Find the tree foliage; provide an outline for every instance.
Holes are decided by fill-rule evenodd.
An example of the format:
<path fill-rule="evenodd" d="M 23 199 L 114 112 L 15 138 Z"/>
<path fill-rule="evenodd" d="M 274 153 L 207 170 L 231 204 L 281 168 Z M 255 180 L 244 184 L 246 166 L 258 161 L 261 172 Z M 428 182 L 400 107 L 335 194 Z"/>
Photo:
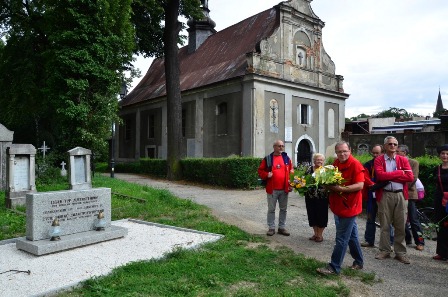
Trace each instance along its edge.
<path fill-rule="evenodd" d="M 106 140 L 110 135 L 111 123 L 117 120 L 117 96 L 123 80 L 125 70 L 130 70 L 132 74 L 130 80 L 135 73 L 132 63 L 132 55 L 137 53 L 146 56 L 164 57 L 170 69 L 167 73 L 168 113 L 169 123 L 168 148 L 171 158 L 180 159 L 180 150 L 176 149 L 180 140 L 181 126 L 175 123 L 181 118 L 181 106 L 180 87 L 175 87 L 179 82 L 177 54 L 177 44 L 185 38 L 178 33 L 185 26 L 178 21 L 178 16 L 183 15 L 187 18 L 201 18 L 200 0 L 0 0 L 0 107 L 0 122 L 15 132 L 15 142 L 32 143 L 37 146 L 44 140 L 54 149 L 63 152 L 76 146 L 83 146 L 106 157 Z M 168 14 L 172 17 L 166 21 Z"/>
<path fill-rule="evenodd" d="M 393 117 L 399 120 L 408 120 L 412 118 L 413 117 L 422 117 L 416 113 L 411 113 L 402 108 L 390 107 L 389 109 L 381 111 L 376 114 L 372 115 L 368 115 L 364 113 L 362 113 L 355 117 L 347 118 L 346 117 L 346 122 L 349 121 L 355 121 L 360 118 L 382 118 Z"/>
<path fill-rule="evenodd" d="M 433 117 L 441 118 L 439 117 L 443 115 L 448 115 L 448 110 L 444 108 L 443 109 L 439 111 L 435 111 L 433 114 Z"/>
<path fill-rule="evenodd" d="M 182 107 L 180 84 L 180 74 L 177 44 L 183 41 L 180 33 L 184 25 L 178 19 L 178 15 L 183 15 L 188 18 L 201 18 L 200 3 L 198 0 L 163 0 L 159 1 L 147 0 L 139 0 L 134 3 L 134 11 L 139 11 L 139 16 L 134 15 L 134 20 L 137 30 L 137 42 L 139 49 L 147 55 L 153 55 L 157 57 L 163 55 L 165 66 L 167 101 L 167 168 L 167 177 L 172 180 L 177 179 L 180 175 L 180 160 L 183 156 L 181 154 L 181 144 L 182 134 L 181 129 Z M 151 30 L 151 38 L 144 36 L 149 32 L 143 29 Z M 154 41 L 159 42 L 154 45 Z M 164 22 L 160 22 L 163 18 Z"/>
<path fill-rule="evenodd" d="M 387 110 L 385 110 L 380 112 L 373 116 L 379 118 L 393 117 L 397 119 L 410 119 L 413 117 L 417 117 L 421 116 L 415 113 L 411 113 L 402 108 L 391 107 Z"/>
<path fill-rule="evenodd" d="M 33 143 L 37 145 L 44 140 L 53 148 L 63 152 L 76 146 L 83 146 L 105 155 L 106 151 L 106 140 L 109 136 L 112 121 L 117 119 L 116 113 L 118 106 L 117 97 L 123 77 L 123 71 L 131 67 L 132 55 L 135 49 L 134 28 L 131 22 L 131 0 L 38 0 L 22 0 L 18 1 L 0 0 L 0 29 L 5 41 L 4 47 L 0 47 L 0 104 L 2 108 L 0 112 L 0 121 L 10 129 L 15 131 L 15 142 Z"/>

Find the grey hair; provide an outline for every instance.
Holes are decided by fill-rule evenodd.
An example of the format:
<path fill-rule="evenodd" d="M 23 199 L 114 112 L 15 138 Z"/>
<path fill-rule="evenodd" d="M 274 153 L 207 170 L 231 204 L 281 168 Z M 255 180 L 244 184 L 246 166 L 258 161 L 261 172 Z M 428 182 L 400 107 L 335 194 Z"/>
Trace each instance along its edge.
<path fill-rule="evenodd" d="M 384 140 L 384 144 L 385 144 L 389 141 L 387 140 L 394 139 L 398 142 L 399 141 L 395 138 L 397 137 L 392 136 L 387 136 Z"/>
<path fill-rule="evenodd" d="M 403 144 L 404 145 L 399 145 L 398 148 L 399 149 L 407 154 L 406 155 L 410 154 L 409 153 L 409 148 L 408 146 Z"/>
<path fill-rule="evenodd" d="M 319 153 L 315 153 L 312 158 L 313 162 L 314 161 L 319 157 L 322 157 L 325 161 L 325 156 L 323 154 Z"/>
<path fill-rule="evenodd" d="M 336 143 L 335 146 L 335 151 L 337 147 L 345 144 L 346 146 L 347 144 L 348 149 L 351 149 L 351 147 L 349 143 L 345 141 L 340 141 Z"/>

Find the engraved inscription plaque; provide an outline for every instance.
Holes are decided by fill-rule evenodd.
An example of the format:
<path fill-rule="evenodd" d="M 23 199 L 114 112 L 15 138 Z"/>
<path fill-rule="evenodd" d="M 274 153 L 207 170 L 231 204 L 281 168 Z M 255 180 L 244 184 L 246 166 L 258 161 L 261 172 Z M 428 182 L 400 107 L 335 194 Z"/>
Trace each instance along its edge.
<path fill-rule="evenodd" d="M 74 157 L 75 169 L 75 183 L 83 183 L 87 182 L 86 175 L 86 160 L 85 156 L 76 156 Z"/>
<path fill-rule="evenodd" d="M 28 240 L 40 240 L 49 238 L 48 232 L 53 220 L 56 218 L 59 220 L 61 231 L 61 236 L 71 234 L 93 230 L 96 219 L 99 212 L 103 211 L 106 221 L 107 228 L 110 226 L 111 216 L 111 190 L 108 188 L 96 188 L 91 190 L 71 191 L 62 191 L 27 194 L 27 221 L 26 236 Z"/>
<path fill-rule="evenodd" d="M 26 156 L 16 156 L 14 162 L 14 174 L 13 178 L 14 182 L 14 187 L 15 191 L 21 191 L 28 190 L 29 188 L 29 180 L 30 162 L 29 158 Z"/>

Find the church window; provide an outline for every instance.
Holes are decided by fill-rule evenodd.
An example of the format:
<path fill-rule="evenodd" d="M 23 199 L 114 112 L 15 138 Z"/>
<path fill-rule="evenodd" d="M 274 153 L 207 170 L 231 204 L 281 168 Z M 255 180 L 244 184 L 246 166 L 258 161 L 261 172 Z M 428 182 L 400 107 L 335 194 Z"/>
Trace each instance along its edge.
<path fill-rule="evenodd" d="M 155 116 L 156 115 L 152 114 L 148 116 L 147 127 L 147 138 L 150 139 L 155 137 Z"/>
<path fill-rule="evenodd" d="M 297 110 L 297 114 L 298 124 L 307 125 L 311 125 L 312 109 L 310 105 L 306 104 L 299 104 Z"/>
<path fill-rule="evenodd" d="M 125 127 L 124 128 L 124 139 L 127 141 L 131 140 L 131 121 L 130 119 L 126 119 L 124 123 Z"/>
<path fill-rule="evenodd" d="M 186 135 L 186 109 L 182 109 L 182 116 L 181 123 L 182 123 L 181 125 L 182 137 L 185 137 Z"/>
<path fill-rule="evenodd" d="M 328 138 L 335 138 L 335 116 L 334 111 L 333 109 L 329 109 L 328 112 L 328 119 L 327 123 L 328 133 Z"/>
<path fill-rule="evenodd" d="M 228 103 L 224 102 L 219 104 L 216 107 L 216 120 L 217 134 L 220 135 L 227 135 L 227 115 L 228 117 L 227 108 L 227 104 Z"/>

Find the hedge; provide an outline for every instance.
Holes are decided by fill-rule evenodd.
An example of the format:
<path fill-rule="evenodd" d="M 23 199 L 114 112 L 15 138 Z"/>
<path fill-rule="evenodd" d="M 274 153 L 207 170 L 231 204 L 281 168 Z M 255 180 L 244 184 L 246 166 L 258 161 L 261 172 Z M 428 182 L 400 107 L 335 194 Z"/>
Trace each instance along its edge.
<path fill-rule="evenodd" d="M 248 157 L 239 157 L 220 158 L 185 158 L 180 161 L 181 165 L 183 179 L 194 182 L 230 188 L 251 189 L 259 187 L 257 170 L 262 158 Z M 163 178 L 167 176 L 166 165 L 166 160 L 145 158 L 137 162 L 129 163 L 117 163 L 115 166 L 115 172 L 144 174 Z M 419 177 L 425 187 L 426 195 L 424 199 L 419 203 L 419 207 L 428 206 L 432 206 L 433 202 L 433 197 L 436 185 L 435 177 L 433 175 L 433 170 L 440 162 L 439 157 L 429 156 L 423 156 L 415 158 L 420 164 L 419 168 L 420 172 Z M 371 158 L 367 155 L 355 156 L 355 157 L 364 163 Z M 331 162 L 334 158 L 328 158 L 327 163 Z M 102 168 L 105 166 L 97 166 L 97 168 Z"/>

